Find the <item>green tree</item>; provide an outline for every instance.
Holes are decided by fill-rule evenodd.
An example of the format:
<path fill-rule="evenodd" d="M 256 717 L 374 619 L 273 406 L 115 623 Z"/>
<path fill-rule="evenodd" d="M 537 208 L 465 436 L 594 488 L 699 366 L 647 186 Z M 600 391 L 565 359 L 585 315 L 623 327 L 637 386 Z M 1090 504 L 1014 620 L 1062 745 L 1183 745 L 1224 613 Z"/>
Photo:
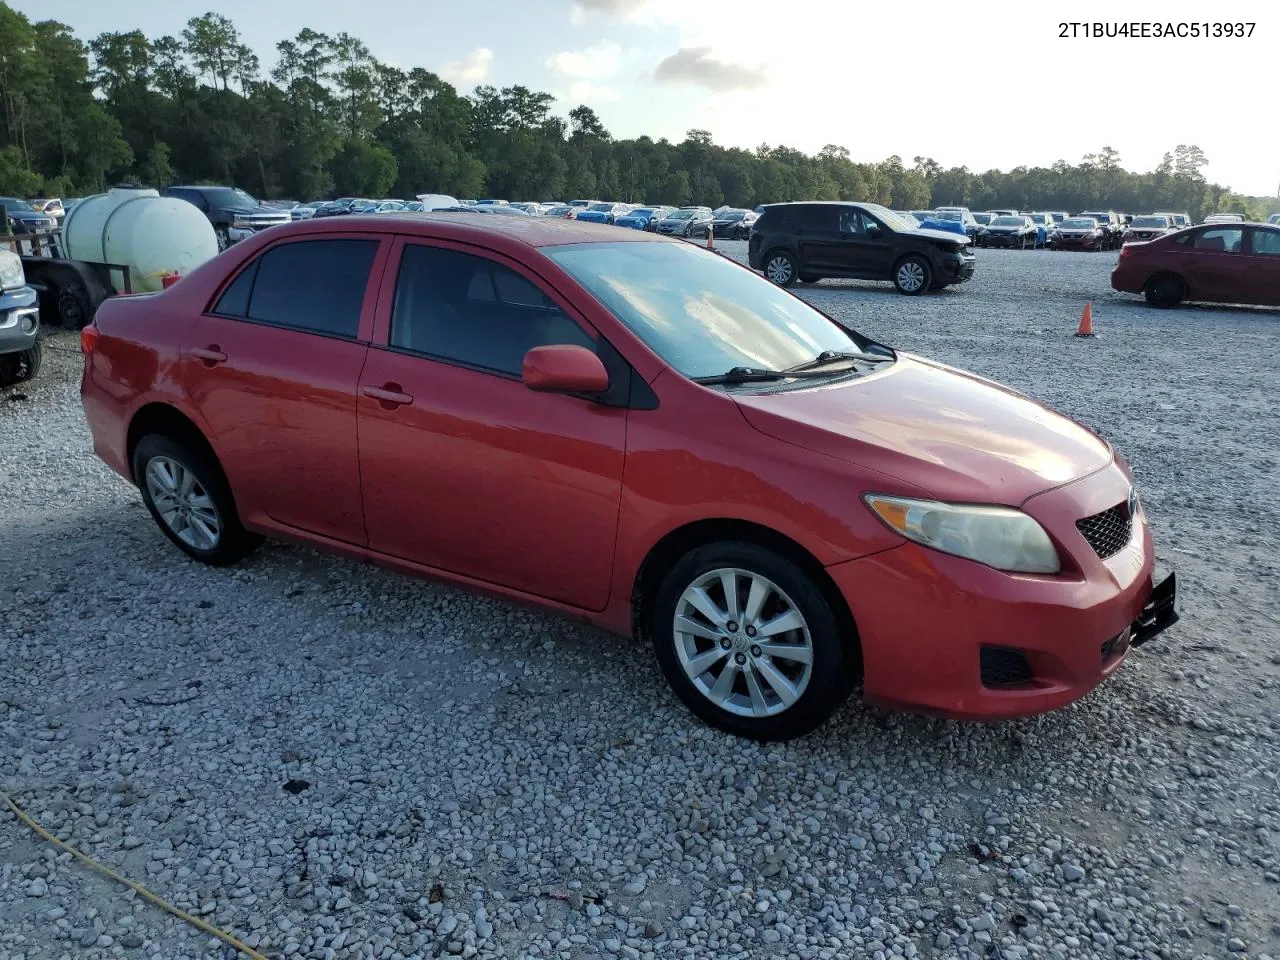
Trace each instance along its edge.
<path fill-rule="evenodd" d="M 336 189 L 339 193 L 374 198 L 385 196 L 395 182 L 398 174 L 398 163 L 394 155 L 383 145 L 362 140 L 348 140 L 337 153 L 331 167 Z"/>

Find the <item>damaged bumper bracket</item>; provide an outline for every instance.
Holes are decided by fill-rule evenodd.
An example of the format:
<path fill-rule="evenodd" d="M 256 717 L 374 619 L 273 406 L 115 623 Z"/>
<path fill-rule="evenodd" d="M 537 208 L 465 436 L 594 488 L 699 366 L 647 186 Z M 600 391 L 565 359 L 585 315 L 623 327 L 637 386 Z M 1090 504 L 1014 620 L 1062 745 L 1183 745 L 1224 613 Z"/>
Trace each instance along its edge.
<path fill-rule="evenodd" d="M 1178 621 L 1179 616 L 1176 610 L 1176 575 L 1171 571 L 1166 577 L 1154 586 L 1150 595 L 1139 616 L 1132 624 L 1130 646 L 1136 648 L 1151 640 Z"/>

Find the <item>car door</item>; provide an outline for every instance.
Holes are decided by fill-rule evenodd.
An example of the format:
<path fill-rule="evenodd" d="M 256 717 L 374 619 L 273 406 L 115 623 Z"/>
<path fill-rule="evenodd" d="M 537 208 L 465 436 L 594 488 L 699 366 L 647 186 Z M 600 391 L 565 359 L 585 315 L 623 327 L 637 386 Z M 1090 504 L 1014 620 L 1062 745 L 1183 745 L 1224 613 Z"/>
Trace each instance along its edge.
<path fill-rule="evenodd" d="M 588 610 L 603 610 L 609 595 L 622 484 L 626 429 L 626 406 L 607 406 L 591 398 L 534 392 L 523 385 L 520 374 L 525 353 L 534 346 L 567 343 L 603 350 L 608 348 L 574 311 L 537 276 L 516 262 L 460 245 L 405 239 L 393 253 L 380 300 L 377 333 L 360 382 L 359 419 L 361 470 L 370 547 L 380 553 Z"/>
<path fill-rule="evenodd" d="M 799 267 L 801 275 L 826 276 L 842 275 L 840 236 L 837 227 L 837 208 L 833 205 L 810 204 L 797 207 L 792 213 L 796 241 L 801 261 Z"/>
<path fill-rule="evenodd" d="M 840 245 L 839 261 L 842 275 L 867 279 L 884 279 L 889 276 L 893 258 L 893 232 L 865 212 L 853 207 L 840 207 L 838 218 Z"/>
<path fill-rule="evenodd" d="M 1252 228 L 1248 232 L 1249 251 L 1244 260 L 1240 278 L 1241 302 L 1254 304 L 1280 306 L 1280 229 Z"/>
<path fill-rule="evenodd" d="M 363 545 L 366 540 L 360 489 L 356 419 L 357 388 L 373 323 L 373 313 L 381 240 L 367 235 L 342 236 L 278 242 L 247 263 L 215 298 L 209 310 L 195 321 L 184 343 L 179 375 L 190 401 L 211 431 L 210 438 L 246 520 L 268 521 L 351 544 Z"/>
<path fill-rule="evenodd" d="M 1188 299 L 1200 299 L 1217 302 L 1238 302 L 1241 293 L 1242 273 L 1251 259 L 1243 253 L 1244 229 L 1236 224 L 1205 228 L 1193 237 L 1190 252 L 1187 256 L 1188 268 L 1182 273 L 1190 288 Z"/>

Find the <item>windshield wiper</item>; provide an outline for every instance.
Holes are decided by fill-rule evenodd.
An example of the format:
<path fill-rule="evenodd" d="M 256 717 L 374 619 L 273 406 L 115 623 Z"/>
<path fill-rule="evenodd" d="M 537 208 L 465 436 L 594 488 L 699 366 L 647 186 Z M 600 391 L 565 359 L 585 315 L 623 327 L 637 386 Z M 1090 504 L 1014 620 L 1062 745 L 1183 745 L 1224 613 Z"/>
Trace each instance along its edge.
<path fill-rule="evenodd" d="M 891 362 L 895 357 L 848 351 L 825 350 L 811 360 L 786 369 L 784 372 L 790 374 L 812 370 L 830 363 L 845 361 L 861 361 L 877 363 L 882 362 Z"/>
<path fill-rule="evenodd" d="M 742 366 L 736 366 L 721 374 L 694 378 L 694 382 L 705 385 L 734 384 L 792 379 L 801 379 L 830 376 L 830 374 L 813 371 L 783 370 L 775 370 Z"/>

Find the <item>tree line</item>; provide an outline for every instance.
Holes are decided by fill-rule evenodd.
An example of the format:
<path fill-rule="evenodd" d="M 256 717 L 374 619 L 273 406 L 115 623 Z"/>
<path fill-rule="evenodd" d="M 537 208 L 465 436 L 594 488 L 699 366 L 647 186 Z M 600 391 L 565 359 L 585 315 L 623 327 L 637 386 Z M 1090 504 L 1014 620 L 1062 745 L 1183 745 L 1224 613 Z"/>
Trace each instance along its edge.
<path fill-rule="evenodd" d="M 804 199 L 853 199 L 909 210 L 952 204 L 979 210 L 995 208 L 1079 210 L 1100 207 L 1129 211 L 1239 212 L 1262 219 L 1271 209 L 1270 199 L 1239 196 L 1203 177 L 1206 157 L 1199 147 L 1179 144 L 1151 173 L 1128 172 L 1109 146 L 1072 164 L 976 172 L 916 156 L 909 166 L 897 155 L 876 163 L 855 162 L 848 148 L 831 143 L 815 155 L 765 143 L 751 150 L 718 146 L 706 130 L 690 130 L 682 141 L 614 138 L 587 104 L 556 116 L 553 95 L 518 85 L 498 89 L 484 84 L 464 95 L 435 73 L 418 67 L 407 70 L 379 62 L 361 40 L 345 32 L 332 36 L 306 28 L 276 45 L 277 60 L 268 72 L 229 19 L 215 12 L 191 19 L 179 36 L 148 37 L 140 30 L 104 33 L 84 43 L 69 26 L 52 20 L 34 22 L 0 1 L 0 195 L 74 197 L 132 180 L 161 188 L 177 181 L 234 184 L 266 198 L 318 199 L 339 195 L 408 197 L 423 192 L 529 200 L 596 198 L 681 205 L 736 206 Z"/>

